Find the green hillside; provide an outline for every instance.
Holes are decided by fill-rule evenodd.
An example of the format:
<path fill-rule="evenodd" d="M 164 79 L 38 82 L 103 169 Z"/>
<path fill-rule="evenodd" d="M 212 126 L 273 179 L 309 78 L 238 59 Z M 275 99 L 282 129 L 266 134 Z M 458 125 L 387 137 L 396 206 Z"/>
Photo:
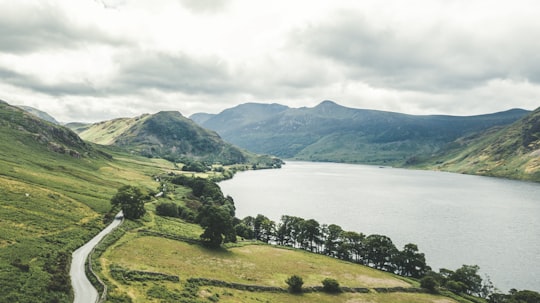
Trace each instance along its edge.
<path fill-rule="evenodd" d="M 0 102 L 0 302 L 71 302 L 71 289 L 68 274 L 71 252 L 95 235 L 102 228 L 104 215 L 110 210 L 109 199 L 122 184 L 136 184 L 147 190 L 154 190 L 158 185 L 150 176 L 173 168 L 173 164 L 151 159 L 130 157 L 120 154 L 112 154 L 83 141 L 69 129 L 44 121 L 18 108 L 10 106 L 4 102 Z"/>
<path fill-rule="evenodd" d="M 212 163 L 219 162 L 226 165 L 244 163 L 254 164 L 259 163 L 263 166 L 271 166 L 279 161 L 270 157 L 258 156 L 243 150 L 223 141 L 215 132 L 207 130 L 197 125 L 177 112 L 161 112 L 151 115 L 146 114 L 135 118 L 121 118 L 94 124 L 80 132 L 81 138 L 94 143 L 105 145 L 112 145 L 146 157 L 159 157 L 175 161 L 181 162 L 186 158 Z"/>
<path fill-rule="evenodd" d="M 498 125 L 507 125 L 519 119 L 529 112 L 516 109 L 494 114 L 464 117 L 435 115 L 427 116 L 418 116 L 389 112 L 349 108 L 341 106 L 331 101 L 325 101 L 312 108 L 289 108 L 281 105 L 248 103 L 224 111 L 217 115 L 197 114 L 190 117 L 199 124 L 215 131 L 226 140 L 253 152 L 271 154 L 281 157 L 300 160 L 397 165 L 405 163 L 409 158 L 435 153 L 448 143 L 462 136 Z"/>
<path fill-rule="evenodd" d="M 509 126 L 492 128 L 486 131 L 477 133 L 457 139 L 432 157 L 418 158 L 412 166 L 440 170 L 482 175 L 511 178 L 525 180 L 540 181 L 540 108 Z"/>

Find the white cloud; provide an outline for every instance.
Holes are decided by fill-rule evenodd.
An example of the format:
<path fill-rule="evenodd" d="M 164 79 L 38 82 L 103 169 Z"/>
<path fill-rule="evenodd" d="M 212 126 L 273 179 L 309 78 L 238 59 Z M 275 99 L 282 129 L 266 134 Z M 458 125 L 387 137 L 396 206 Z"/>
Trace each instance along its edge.
<path fill-rule="evenodd" d="M 142 0 L 56 1 L 16 1 L 0 0 L 0 98 L 12 103 L 28 104 L 46 111 L 61 120 L 95 120 L 175 109 L 187 115 L 200 111 L 217 112 L 243 102 L 278 102 L 294 107 L 314 105 L 324 99 L 332 99 L 347 106 L 416 113 L 478 114 L 516 107 L 532 109 L 540 105 L 540 40 L 533 38 L 540 35 L 540 6 L 536 1 L 518 0 L 510 2 L 476 1 L 370 1 L 339 0 L 335 1 L 280 1 L 265 2 L 242 0 L 217 1 L 165 0 L 151 2 Z"/>

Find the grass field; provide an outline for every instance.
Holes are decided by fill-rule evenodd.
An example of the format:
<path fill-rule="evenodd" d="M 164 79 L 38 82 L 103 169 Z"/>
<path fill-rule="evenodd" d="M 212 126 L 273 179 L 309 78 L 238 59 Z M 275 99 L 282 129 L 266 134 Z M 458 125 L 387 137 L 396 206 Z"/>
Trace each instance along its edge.
<path fill-rule="evenodd" d="M 124 235 L 119 241 L 109 247 L 99 259 L 102 275 L 111 285 L 111 296 L 108 302 L 122 302 L 128 298 L 135 302 L 321 302 L 350 302 L 382 302 L 415 302 L 452 303 L 456 301 L 445 297 L 419 293 L 378 293 L 373 290 L 368 293 L 344 293 L 333 295 L 320 292 L 305 293 L 298 295 L 280 292 L 257 292 L 214 286 L 194 286 L 187 281 L 191 278 L 201 278 L 248 285 L 288 288 L 284 280 L 295 273 L 304 279 L 304 287 L 321 286 L 321 281 L 326 278 L 335 278 L 343 287 L 366 288 L 418 287 L 417 282 L 363 266 L 304 251 L 267 245 L 253 242 L 241 242 L 226 249 L 212 250 L 198 245 L 172 239 L 149 235 L 133 230 Z M 143 229 L 175 236 L 197 239 L 202 230 L 199 226 L 187 223 L 179 219 L 164 218 L 154 214 L 152 204 L 146 205 L 150 212 L 145 216 Z M 117 268 L 131 272 L 155 272 L 180 278 L 179 282 L 155 281 L 151 279 L 131 280 L 114 273 Z"/>
<path fill-rule="evenodd" d="M 296 250 L 284 249 L 266 245 L 249 245 L 219 250 L 212 250 L 199 246 L 178 241 L 154 237 L 139 237 L 115 248 L 111 253 L 106 256 L 110 262 L 129 269 L 159 272 L 184 277 L 201 277 L 239 283 L 269 286 L 286 287 L 285 280 L 294 273 L 302 275 L 306 286 L 320 286 L 323 279 L 328 277 L 337 279 L 342 286 L 357 287 L 411 287 L 409 283 L 385 273 L 366 267 L 333 259 L 319 255 Z"/>

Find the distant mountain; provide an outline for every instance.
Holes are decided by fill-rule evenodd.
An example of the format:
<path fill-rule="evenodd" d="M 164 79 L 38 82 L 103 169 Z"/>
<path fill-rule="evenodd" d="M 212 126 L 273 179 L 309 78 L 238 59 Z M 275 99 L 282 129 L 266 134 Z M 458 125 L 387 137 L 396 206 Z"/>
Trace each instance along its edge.
<path fill-rule="evenodd" d="M 100 154 L 89 144 L 85 142 L 75 133 L 69 129 L 44 120 L 34 114 L 15 106 L 12 106 L 5 102 L 0 100 L 0 132 L 2 135 L 2 141 L 5 149 L 12 149 L 18 146 L 22 149 L 34 149 L 38 150 L 47 149 L 52 152 L 69 155 L 75 157 L 81 157 Z"/>
<path fill-rule="evenodd" d="M 291 108 L 276 104 L 259 104 L 253 103 L 243 104 L 211 116 L 198 114 L 191 117 L 202 126 L 216 131 L 227 141 L 254 152 L 272 154 L 279 157 L 303 160 L 382 164 L 393 165 L 404 163 L 409 159 L 421 155 L 430 155 L 438 151 L 448 143 L 462 136 L 497 126 L 507 125 L 526 115 L 528 111 L 518 109 L 492 114 L 466 117 L 437 115 L 421 116 L 373 110 L 347 108 L 330 101 L 325 101 L 312 108 Z"/>
<path fill-rule="evenodd" d="M 540 181 L 540 107 L 533 112 L 514 123 L 508 126 L 490 128 L 488 130 L 459 138 L 448 145 L 436 154 L 430 157 L 414 161 L 413 165 L 419 167 L 472 174 L 476 174 L 511 178 L 527 180 Z"/>
<path fill-rule="evenodd" d="M 104 145 L 113 145 L 149 157 L 160 157 L 179 162 L 184 157 L 193 158 L 210 162 L 220 162 L 226 164 L 247 163 L 256 156 L 223 141 L 217 133 L 203 128 L 183 116 L 179 112 L 169 111 L 167 112 L 160 112 L 152 115 L 148 114 L 133 118 L 121 118 L 94 124 L 80 132 L 80 136 L 85 140 Z"/>
<path fill-rule="evenodd" d="M 60 125 L 60 123 L 53 117 L 47 113 L 45 112 L 29 106 L 20 105 L 16 105 L 16 107 L 18 107 L 46 121 L 48 121 L 55 124 Z"/>

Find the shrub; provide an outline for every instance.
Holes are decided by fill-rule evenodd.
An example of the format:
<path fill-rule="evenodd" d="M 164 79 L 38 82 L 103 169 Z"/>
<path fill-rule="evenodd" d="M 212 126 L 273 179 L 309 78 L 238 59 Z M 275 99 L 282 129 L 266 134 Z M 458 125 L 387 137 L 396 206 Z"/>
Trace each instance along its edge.
<path fill-rule="evenodd" d="M 290 292 L 295 293 L 299 293 L 302 291 L 302 287 L 304 283 L 303 279 L 300 276 L 296 275 L 292 275 L 285 281 L 289 287 L 288 287 Z"/>
<path fill-rule="evenodd" d="M 436 292 L 436 290 L 439 285 L 435 278 L 430 276 L 425 276 L 427 277 L 422 278 L 420 282 L 421 283 L 420 286 L 425 289 L 431 292 Z"/>
<path fill-rule="evenodd" d="M 325 278 L 322 282 L 323 286 L 323 290 L 328 293 L 337 293 L 341 292 L 341 289 L 339 284 L 337 280 L 335 279 L 329 278 Z"/>
<path fill-rule="evenodd" d="M 161 202 L 163 203 L 159 203 L 156 207 L 156 213 L 161 216 L 175 217 L 179 217 L 179 213 L 178 208 L 176 204 L 171 202 Z"/>

